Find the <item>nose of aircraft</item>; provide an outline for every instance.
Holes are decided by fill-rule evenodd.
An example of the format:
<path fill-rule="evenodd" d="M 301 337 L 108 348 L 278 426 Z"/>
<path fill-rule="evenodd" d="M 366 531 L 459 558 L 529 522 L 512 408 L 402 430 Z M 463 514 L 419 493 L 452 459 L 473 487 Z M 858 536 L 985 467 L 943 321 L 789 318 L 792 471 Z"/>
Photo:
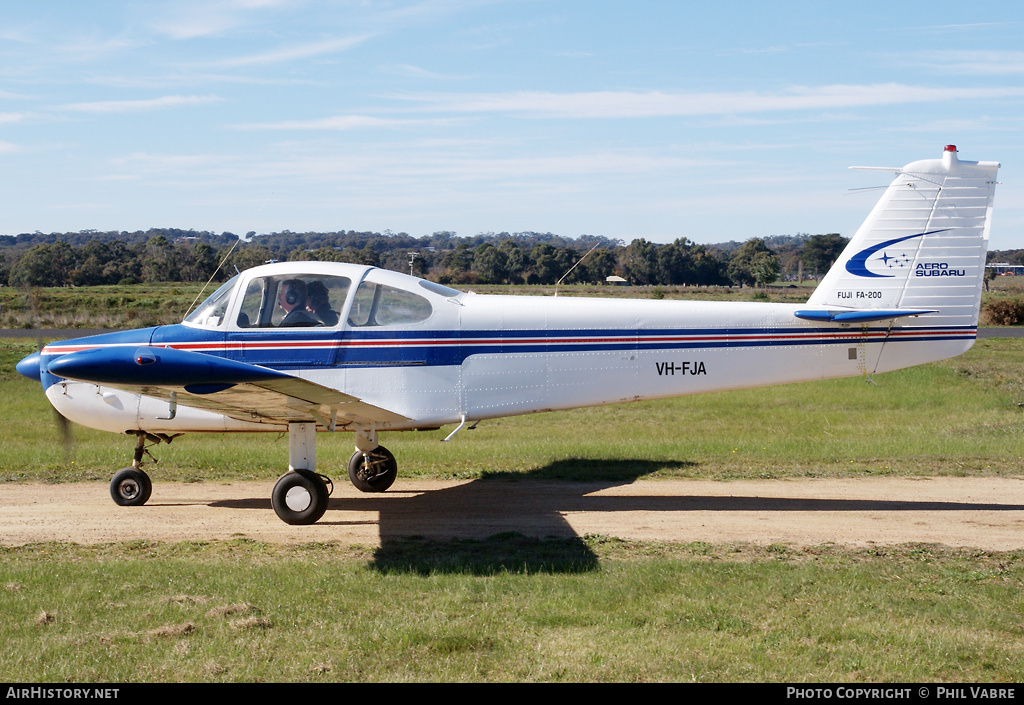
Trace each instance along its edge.
<path fill-rule="evenodd" d="M 40 381 L 40 352 L 36 352 L 24 358 L 16 364 L 16 371 L 27 378 Z"/>

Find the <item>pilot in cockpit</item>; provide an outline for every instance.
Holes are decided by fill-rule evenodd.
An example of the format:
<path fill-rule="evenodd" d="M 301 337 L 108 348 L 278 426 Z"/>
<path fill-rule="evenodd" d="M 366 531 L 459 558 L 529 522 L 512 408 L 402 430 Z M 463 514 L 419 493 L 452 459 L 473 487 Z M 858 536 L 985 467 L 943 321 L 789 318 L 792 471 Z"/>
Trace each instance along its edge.
<path fill-rule="evenodd" d="M 307 297 L 306 310 L 322 322 L 324 326 L 331 327 L 337 325 L 339 318 L 339 313 L 331 309 L 329 301 L 329 293 L 325 284 L 321 281 L 313 281 L 308 284 L 307 289 Z"/>
<path fill-rule="evenodd" d="M 306 310 L 307 290 L 305 283 L 297 279 L 289 279 L 281 283 L 278 294 L 278 303 L 286 315 L 279 323 L 278 327 L 306 327 L 319 325 L 322 323 Z"/>

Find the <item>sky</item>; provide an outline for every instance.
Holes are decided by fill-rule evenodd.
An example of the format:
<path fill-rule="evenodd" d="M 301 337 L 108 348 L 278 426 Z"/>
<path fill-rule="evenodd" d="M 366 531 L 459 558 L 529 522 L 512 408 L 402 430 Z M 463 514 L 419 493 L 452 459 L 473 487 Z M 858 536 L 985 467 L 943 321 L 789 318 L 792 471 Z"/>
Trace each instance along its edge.
<path fill-rule="evenodd" d="M 890 178 L 883 172 L 850 171 L 853 165 L 897 167 L 919 159 L 940 157 L 945 144 L 957 144 L 960 159 L 1001 162 L 990 249 L 1024 249 L 1024 2 L 998 2 L 690 2 L 663 0 L 202 0 L 110 1 L 51 0 L 0 4 L 0 234 L 183 228 L 218 232 L 337 231 L 474 234 L 530 231 L 668 242 L 683 237 L 703 244 L 800 233 L 853 234 Z"/>

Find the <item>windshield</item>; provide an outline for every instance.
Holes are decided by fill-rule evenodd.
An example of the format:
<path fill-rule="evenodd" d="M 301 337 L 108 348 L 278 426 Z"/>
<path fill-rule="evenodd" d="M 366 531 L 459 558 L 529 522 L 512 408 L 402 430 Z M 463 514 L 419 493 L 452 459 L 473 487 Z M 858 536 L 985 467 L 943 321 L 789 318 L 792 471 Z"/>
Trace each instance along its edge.
<path fill-rule="evenodd" d="M 193 312 L 184 318 L 184 322 L 207 327 L 218 327 L 223 324 L 227 306 L 231 300 L 231 296 L 238 279 L 238 274 L 220 287 Z"/>

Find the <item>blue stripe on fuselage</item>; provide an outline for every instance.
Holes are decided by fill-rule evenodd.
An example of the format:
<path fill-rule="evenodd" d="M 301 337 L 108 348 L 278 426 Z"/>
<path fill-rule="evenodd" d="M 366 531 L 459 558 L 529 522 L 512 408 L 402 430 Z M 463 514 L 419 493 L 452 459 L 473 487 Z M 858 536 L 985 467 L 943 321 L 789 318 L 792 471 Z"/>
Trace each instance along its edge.
<path fill-rule="evenodd" d="M 173 341 L 174 346 L 228 356 L 236 355 L 243 349 L 245 362 L 277 368 L 309 366 L 310 357 L 327 353 L 333 357 L 334 367 L 431 366 L 460 365 L 470 355 L 522 354 L 539 353 L 674 350 L 680 349 L 766 347 L 847 344 L 864 341 L 880 343 L 886 341 L 974 339 L 976 327 L 954 326 L 950 327 L 913 327 L 890 329 L 882 327 L 847 329 L 828 327 L 689 329 L 612 329 L 468 331 L 353 329 L 320 333 L 308 329 L 284 332 L 267 331 L 234 337 L 227 349 L 219 348 L 208 339 L 195 335 L 195 348 L 181 337 Z"/>
<path fill-rule="evenodd" d="M 338 330 L 296 329 L 285 331 L 264 330 L 232 335 L 228 341 L 224 333 L 177 324 L 163 327 L 100 335 L 52 345 L 54 350 L 70 350 L 111 345 L 139 345 L 166 346 L 238 360 L 277 369 L 321 367 L 440 366 L 460 365 L 470 355 L 522 354 L 567 352 L 571 353 L 729 348 L 754 348 L 852 344 L 866 340 L 870 343 L 975 339 L 977 328 L 968 326 L 847 329 L 828 327 L 681 329 L 492 330 L 455 331 L 358 329 Z"/>

